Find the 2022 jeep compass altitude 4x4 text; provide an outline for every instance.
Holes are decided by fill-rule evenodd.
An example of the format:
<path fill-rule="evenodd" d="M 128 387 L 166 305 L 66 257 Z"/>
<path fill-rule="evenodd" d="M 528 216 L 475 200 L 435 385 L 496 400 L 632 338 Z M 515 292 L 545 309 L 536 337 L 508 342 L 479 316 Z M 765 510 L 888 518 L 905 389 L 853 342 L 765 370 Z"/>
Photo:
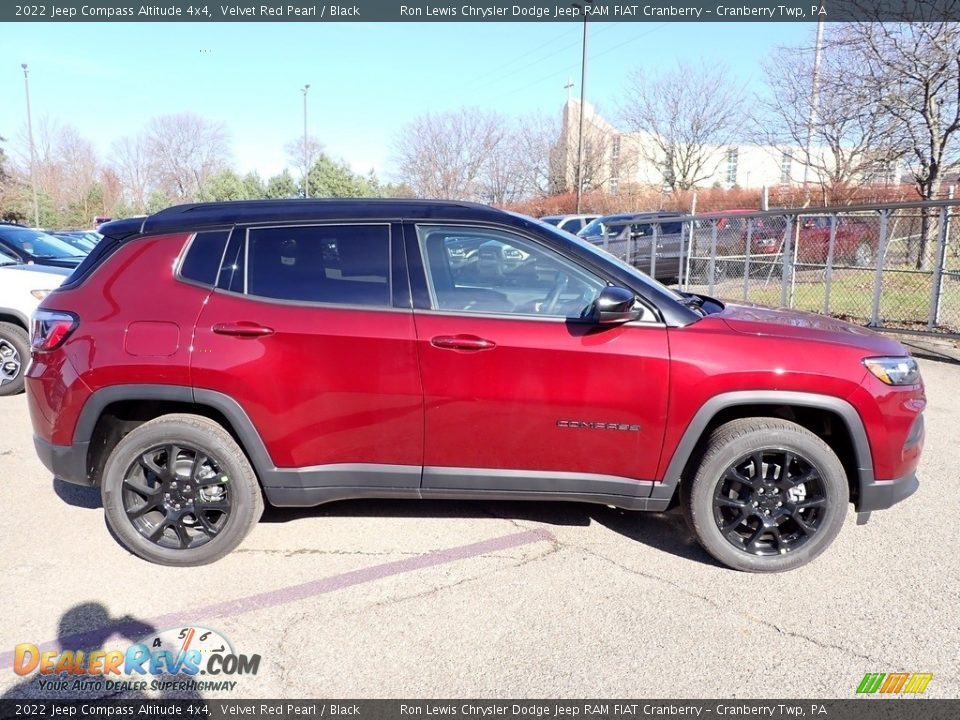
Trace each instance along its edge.
<path fill-rule="evenodd" d="M 104 239 L 64 284 L 45 299 L 34 316 L 27 386 L 36 447 L 44 464 L 64 481 L 100 487 L 108 525 L 127 548 L 151 562 L 190 566 L 217 560 L 239 544 L 261 516 L 263 505 L 304 506 L 359 497 L 586 501 L 635 510 L 664 510 L 678 502 L 705 550 L 733 569 L 777 572 L 801 566 L 825 550 L 841 529 L 850 501 L 862 516 L 893 505 L 916 491 L 925 398 L 916 363 L 899 343 L 858 327 L 814 315 L 729 304 L 668 289 L 594 247 L 539 221 L 478 205 L 431 201 L 301 200 L 187 205 L 103 226 Z M 471 261 L 462 248 L 477 247 Z"/>

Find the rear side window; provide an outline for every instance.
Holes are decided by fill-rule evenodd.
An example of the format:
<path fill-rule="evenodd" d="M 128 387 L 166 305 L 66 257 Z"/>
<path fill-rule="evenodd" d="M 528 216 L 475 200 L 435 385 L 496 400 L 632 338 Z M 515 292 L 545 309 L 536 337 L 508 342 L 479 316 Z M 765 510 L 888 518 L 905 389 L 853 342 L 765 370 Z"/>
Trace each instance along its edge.
<path fill-rule="evenodd" d="M 390 234 L 388 225 L 330 225 L 318 226 L 259 228 L 249 230 L 246 249 L 246 293 L 264 298 L 354 306 L 390 307 L 391 303 L 390 284 Z"/>
<path fill-rule="evenodd" d="M 180 274 L 182 278 L 194 281 L 210 287 L 215 285 L 229 235 L 229 231 L 213 231 L 211 232 L 200 232 L 195 235 L 188 248 L 187 253 L 181 265 Z"/>

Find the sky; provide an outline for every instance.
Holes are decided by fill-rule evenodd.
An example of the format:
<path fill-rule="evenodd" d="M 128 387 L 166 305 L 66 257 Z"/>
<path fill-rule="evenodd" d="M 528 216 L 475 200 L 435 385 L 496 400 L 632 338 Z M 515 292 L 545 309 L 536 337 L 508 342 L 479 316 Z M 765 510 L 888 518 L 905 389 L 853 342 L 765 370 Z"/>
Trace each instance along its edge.
<path fill-rule="evenodd" d="M 421 114 L 475 105 L 513 117 L 535 112 L 560 114 L 571 78 L 575 97 L 579 94 L 581 23 L 521 23 L 17 23 L 0 29 L 0 132 L 11 155 L 27 124 L 21 62 L 29 64 L 31 104 L 35 130 L 41 118 L 74 126 L 107 158 L 113 140 L 140 132 L 155 115 L 190 111 L 227 125 L 236 171 L 273 175 L 289 164 L 283 147 L 303 134 L 303 86 L 308 83 L 308 131 L 322 142 L 327 153 L 363 173 L 372 169 L 388 180 L 394 171 L 392 143 L 404 124 Z M 732 77 L 752 91 L 762 89 L 761 62 L 781 46 L 812 42 L 813 24 L 765 23 L 596 23 L 590 23 L 586 98 L 612 119 L 633 70 L 652 72 L 680 61 L 724 63 Z"/>

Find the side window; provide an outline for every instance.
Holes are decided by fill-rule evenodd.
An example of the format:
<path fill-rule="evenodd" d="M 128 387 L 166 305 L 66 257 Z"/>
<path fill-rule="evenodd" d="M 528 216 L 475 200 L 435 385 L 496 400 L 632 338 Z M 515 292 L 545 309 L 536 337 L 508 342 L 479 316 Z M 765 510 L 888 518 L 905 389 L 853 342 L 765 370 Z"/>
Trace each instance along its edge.
<path fill-rule="evenodd" d="M 531 240 L 503 231 L 481 227 L 433 226 L 420 225 L 417 229 L 434 307 L 439 310 L 495 314 L 580 318 L 607 283 L 553 251 Z"/>
<path fill-rule="evenodd" d="M 385 225 L 341 225 L 337 226 L 310 226 L 251 228 L 248 232 L 246 247 L 246 293 L 264 298 L 356 306 L 390 307 L 391 303 L 389 278 L 390 270 L 389 227 Z"/>
<path fill-rule="evenodd" d="M 215 231 L 213 232 L 200 232 L 195 235 L 189 246 L 180 268 L 180 274 L 182 278 L 198 282 L 211 288 L 215 285 L 229 235 L 229 231 Z"/>

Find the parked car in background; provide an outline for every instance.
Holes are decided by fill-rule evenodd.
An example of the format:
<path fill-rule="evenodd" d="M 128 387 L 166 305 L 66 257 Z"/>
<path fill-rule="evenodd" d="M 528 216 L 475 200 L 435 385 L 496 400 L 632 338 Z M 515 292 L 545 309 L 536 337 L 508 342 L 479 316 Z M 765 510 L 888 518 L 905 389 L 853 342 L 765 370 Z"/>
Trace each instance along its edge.
<path fill-rule="evenodd" d="M 59 238 L 42 231 L 12 224 L 0 224 L 0 259 L 5 258 L 21 264 L 32 264 L 61 267 L 72 269 L 76 267 L 88 253 Z"/>
<path fill-rule="evenodd" d="M 41 300 L 69 276 L 70 270 L 65 268 L 18 264 L 0 255 L 0 396 L 16 394 L 23 390 L 25 369 L 30 355 L 30 347 L 28 333 L 31 315 Z"/>
<path fill-rule="evenodd" d="M 573 234 L 577 234 L 586 226 L 598 217 L 596 214 L 570 214 L 568 215 L 556 215 L 542 216 L 541 220 Z"/>
<path fill-rule="evenodd" d="M 621 213 L 602 216 L 596 218 L 585 226 L 576 234 L 585 240 L 594 244 L 602 244 L 607 228 L 608 223 L 616 221 L 629 219 L 634 214 L 630 213 Z"/>
<path fill-rule="evenodd" d="M 918 365 L 897 340 L 829 317 L 729 303 L 671 290 L 594 246 L 540 221 L 472 203 L 354 199 L 217 203 L 182 206 L 104 226 L 104 239 L 67 281 L 35 310 L 26 385 L 36 451 L 46 467 L 62 481 L 99 487 L 107 524 L 123 546 L 152 562 L 195 566 L 220 559 L 239 544 L 260 518 L 265 500 L 279 506 L 308 506 L 355 497 L 584 501 L 631 510 L 662 511 L 679 504 L 701 544 L 720 562 L 743 571 L 774 572 L 800 567 L 822 553 L 838 535 L 852 502 L 861 517 L 893 505 L 917 491 L 925 399 Z M 465 238 L 480 239 L 477 282 L 455 277 L 450 261 Z M 644 215 L 630 221 L 643 240 L 647 225 L 669 226 L 670 217 Z M 869 538 L 848 552 L 869 553 L 877 540 Z"/>
<path fill-rule="evenodd" d="M 681 275 L 684 245 L 683 224 L 679 221 L 680 215 L 674 212 L 660 211 L 656 212 L 625 214 L 603 217 L 597 221 L 602 227 L 601 234 L 584 238 L 659 280 L 666 283 L 676 282 Z"/>
<path fill-rule="evenodd" d="M 98 233 L 91 231 L 46 231 L 50 234 L 87 253 L 93 249 L 102 237 Z"/>

